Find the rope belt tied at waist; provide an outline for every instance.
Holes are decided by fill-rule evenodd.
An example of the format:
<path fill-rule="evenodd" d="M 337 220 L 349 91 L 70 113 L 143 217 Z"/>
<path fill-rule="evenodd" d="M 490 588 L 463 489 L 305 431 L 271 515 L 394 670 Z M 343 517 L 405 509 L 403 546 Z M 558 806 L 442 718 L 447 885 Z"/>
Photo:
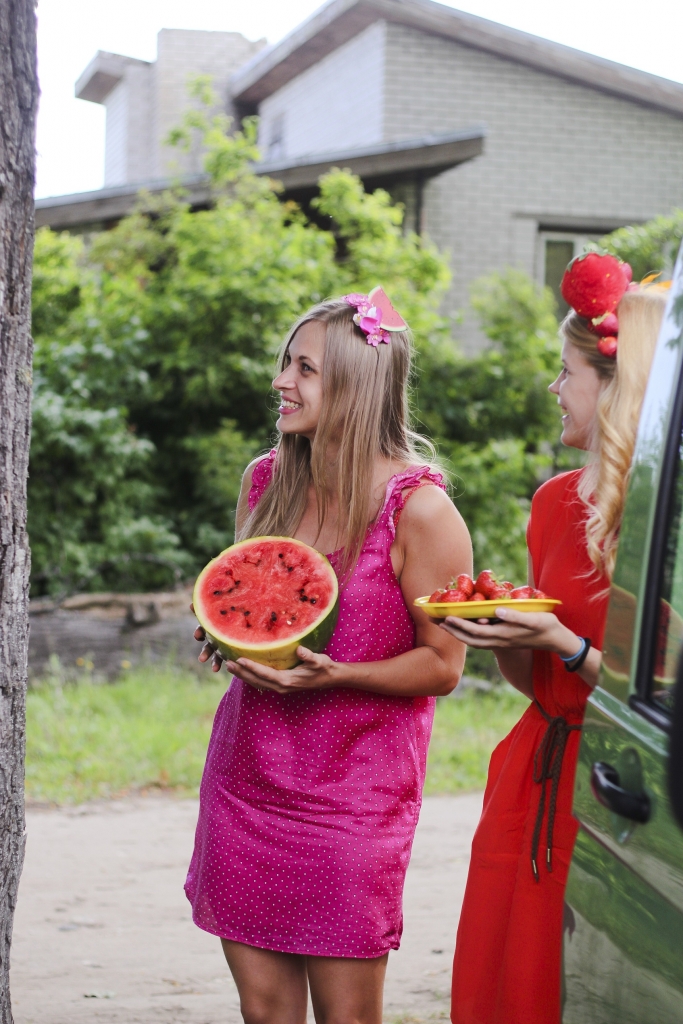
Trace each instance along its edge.
<path fill-rule="evenodd" d="M 534 759 L 533 782 L 541 785 L 541 792 L 534 831 L 532 839 L 531 860 L 532 870 L 536 881 L 540 881 L 537 861 L 540 836 L 546 808 L 546 781 L 551 780 L 546 838 L 546 862 L 548 871 L 552 873 L 552 863 L 551 859 L 554 823 L 558 790 L 563 759 L 570 732 L 582 730 L 581 724 L 570 725 L 563 716 L 551 717 L 535 698 L 534 703 L 548 724 Z"/>

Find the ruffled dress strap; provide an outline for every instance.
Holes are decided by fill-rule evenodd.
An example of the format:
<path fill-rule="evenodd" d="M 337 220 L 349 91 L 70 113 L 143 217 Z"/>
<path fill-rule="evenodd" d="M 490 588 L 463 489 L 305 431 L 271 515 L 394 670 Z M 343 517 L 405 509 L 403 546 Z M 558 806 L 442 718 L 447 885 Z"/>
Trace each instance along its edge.
<path fill-rule="evenodd" d="M 382 526 L 387 530 L 392 542 L 395 538 L 398 521 L 408 499 L 416 490 L 425 485 L 435 485 L 445 491 L 446 487 L 442 474 L 434 471 L 428 465 L 410 467 L 392 478 L 389 482 L 384 506 L 376 522 L 377 527 Z"/>
<path fill-rule="evenodd" d="M 272 478 L 277 451 L 277 449 L 272 449 L 267 455 L 263 456 L 255 466 L 252 472 L 252 476 L 251 485 L 248 497 L 249 510 L 253 511 L 268 487 Z"/>

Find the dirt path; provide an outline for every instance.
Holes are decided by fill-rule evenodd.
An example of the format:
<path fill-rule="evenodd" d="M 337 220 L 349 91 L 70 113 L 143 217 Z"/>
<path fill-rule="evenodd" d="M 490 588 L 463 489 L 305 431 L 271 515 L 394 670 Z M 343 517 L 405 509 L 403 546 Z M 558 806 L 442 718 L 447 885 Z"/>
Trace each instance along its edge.
<path fill-rule="evenodd" d="M 197 808 L 193 801 L 149 797 L 66 810 L 28 812 L 28 846 L 15 926 L 11 977 L 15 1024 L 138 1024 L 241 1024 L 237 995 L 216 939 L 194 927 L 182 888 L 192 843 Z M 481 796 L 475 794 L 456 797 L 432 797 L 425 800 L 406 883 L 404 936 L 401 950 L 390 955 L 384 1017 L 393 1024 L 446 1020 L 451 961 L 457 920 L 465 881 L 471 836 L 479 815 Z"/>

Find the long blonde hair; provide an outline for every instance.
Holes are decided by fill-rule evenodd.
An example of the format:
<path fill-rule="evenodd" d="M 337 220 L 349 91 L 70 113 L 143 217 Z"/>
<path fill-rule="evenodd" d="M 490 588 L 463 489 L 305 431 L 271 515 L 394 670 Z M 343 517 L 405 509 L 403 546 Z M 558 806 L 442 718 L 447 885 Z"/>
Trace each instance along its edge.
<path fill-rule="evenodd" d="M 338 446 L 336 461 L 343 576 L 348 577 L 359 556 L 369 525 L 377 512 L 372 492 L 375 464 L 379 457 L 408 465 L 424 463 L 420 448 L 427 454 L 430 465 L 436 461 L 432 444 L 409 428 L 408 390 L 412 358 L 412 343 L 409 331 L 392 332 L 390 344 L 368 345 L 366 335 L 352 322 L 355 309 L 342 299 L 330 299 L 313 306 L 293 325 L 283 344 L 279 359 L 280 373 L 289 363 L 289 345 L 302 325 L 315 320 L 326 325 L 322 381 L 323 398 L 320 418 L 313 443 L 303 436 L 286 434 L 279 437 L 271 484 L 238 533 L 238 539 L 266 534 L 293 536 L 304 514 L 310 482 L 315 490 L 320 532 L 330 503 L 325 484 L 331 445 Z"/>
<path fill-rule="evenodd" d="M 605 383 L 597 405 L 593 450 L 595 457 L 581 475 L 578 492 L 587 509 L 586 534 L 588 554 L 597 571 L 612 577 L 641 408 L 656 343 L 666 304 L 666 296 L 659 288 L 642 288 L 624 294 L 617 310 L 619 325 L 617 360 L 606 358 L 597 349 L 597 337 L 587 328 L 587 321 L 571 311 L 562 323 L 561 332 L 581 353 Z"/>

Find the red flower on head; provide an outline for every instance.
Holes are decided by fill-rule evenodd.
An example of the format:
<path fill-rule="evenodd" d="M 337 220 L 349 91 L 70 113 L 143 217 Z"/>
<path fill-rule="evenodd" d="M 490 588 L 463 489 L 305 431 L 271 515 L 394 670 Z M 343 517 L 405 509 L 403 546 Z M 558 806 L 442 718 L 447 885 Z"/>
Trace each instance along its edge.
<path fill-rule="evenodd" d="M 630 266 L 610 254 L 601 254 L 592 252 L 576 258 L 570 263 L 562 278 L 561 291 L 566 302 L 581 316 L 591 320 L 613 313 L 628 288 L 632 275 Z"/>

